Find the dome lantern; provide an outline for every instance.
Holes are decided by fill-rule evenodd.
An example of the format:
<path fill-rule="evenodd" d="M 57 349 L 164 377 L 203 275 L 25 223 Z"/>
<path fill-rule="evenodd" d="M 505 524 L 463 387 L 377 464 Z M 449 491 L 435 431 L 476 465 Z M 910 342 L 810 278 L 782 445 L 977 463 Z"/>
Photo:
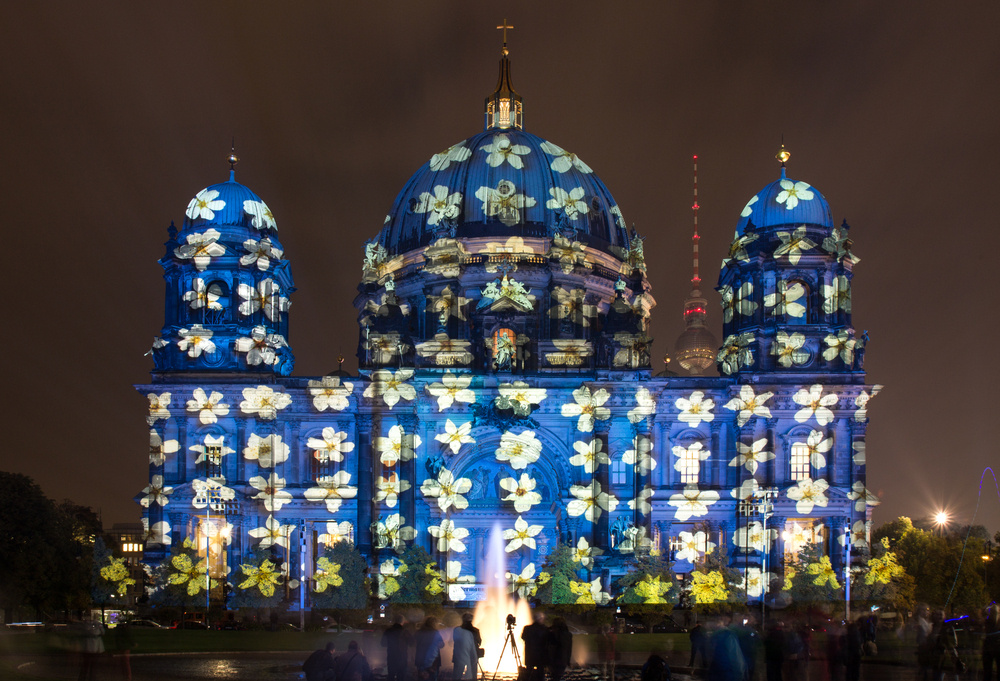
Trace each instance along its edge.
<path fill-rule="evenodd" d="M 515 27 L 508 25 L 505 19 L 502 25 L 496 28 L 504 30 L 502 53 L 499 68 L 499 76 L 495 90 L 485 101 L 485 131 L 495 128 L 504 129 L 514 128 L 523 129 L 523 99 L 513 88 L 511 83 L 509 53 L 506 40 L 506 31 Z"/>

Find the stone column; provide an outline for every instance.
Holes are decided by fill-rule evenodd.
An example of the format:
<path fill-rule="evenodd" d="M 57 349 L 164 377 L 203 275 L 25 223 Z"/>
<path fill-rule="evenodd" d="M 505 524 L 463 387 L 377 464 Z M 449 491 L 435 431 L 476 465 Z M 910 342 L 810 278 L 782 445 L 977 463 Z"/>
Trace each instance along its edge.
<path fill-rule="evenodd" d="M 709 487 L 716 488 L 722 487 L 724 478 L 720 469 L 720 460 L 724 457 L 723 450 L 723 424 L 719 421 L 713 421 L 711 425 L 711 457 L 708 461 L 709 465 L 709 475 L 701 475 L 699 479 L 706 480 Z"/>
<path fill-rule="evenodd" d="M 778 457 L 778 445 L 775 439 L 777 430 L 777 418 L 769 418 L 765 420 L 766 426 L 766 436 L 768 440 L 767 448 L 776 456 L 765 464 L 765 473 L 762 477 L 766 484 L 772 486 L 777 484 L 776 474 Z"/>
<path fill-rule="evenodd" d="M 397 465 L 399 479 L 410 481 L 410 489 L 400 494 L 399 508 L 402 515 L 406 518 L 407 524 L 415 527 L 416 507 L 417 492 L 422 482 L 422 476 L 417 464 L 417 453 L 414 448 L 414 458 L 407 461 L 400 461 Z M 417 415 L 412 413 L 399 414 L 398 422 L 407 437 L 411 438 L 410 443 L 412 445 L 412 437 L 416 435 L 420 424 Z M 436 443 L 432 440 L 428 441 L 428 437 L 422 437 L 422 447 L 427 449 Z"/>
<path fill-rule="evenodd" d="M 356 533 L 357 546 L 364 556 L 373 554 L 371 525 L 374 519 L 372 498 L 373 480 L 373 461 L 377 460 L 378 455 L 374 448 L 374 437 L 378 436 L 377 430 L 380 426 L 380 420 L 377 415 L 367 414 L 359 414 L 355 419 L 357 450 L 357 477 L 358 483 Z"/>
<path fill-rule="evenodd" d="M 610 512 L 597 507 L 602 513 L 593 525 L 593 539 L 590 545 L 598 547 L 605 551 L 609 549 L 610 540 Z M 606 420 L 595 420 L 593 436 L 594 440 L 600 440 L 603 451 L 610 452 L 608 432 L 610 427 L 610 419 Z M 606 493 L 610 491 L 610 467 L 602 464 L 595 469 L 594 479 L 601 491 Z"/>

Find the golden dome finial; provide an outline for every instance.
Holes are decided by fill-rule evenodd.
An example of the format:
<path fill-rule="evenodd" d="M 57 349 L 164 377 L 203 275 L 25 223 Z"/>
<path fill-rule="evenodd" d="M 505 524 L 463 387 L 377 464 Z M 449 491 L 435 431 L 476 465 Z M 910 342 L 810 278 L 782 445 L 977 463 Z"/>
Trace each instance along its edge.
<path fill-rule="evenodd" d="M 509 53 L 507 46 L 507 40 L 506 33 L 508 29 L 513 29 L 514 27 L 508 24 L 505 17 L 502 25 L 495 27 L 499 30 L 503 29 L 503 41 L 502 54 L 506 57 Z"/>
<path fill-rule="evenodd" d="M 782 142 L 781 147 L 779 151 L 775 157 L 780 163 L 783 168 L 789 159 L 791 155 Z"/>
<path fill-rule="evenodd" d="M 230 165 L 230 170 L 234 172 L 235 166 L 239 161 L 239 157 L 235 154 L 235 138 L 232 138 L 231 153 L 227 160 Z"/>

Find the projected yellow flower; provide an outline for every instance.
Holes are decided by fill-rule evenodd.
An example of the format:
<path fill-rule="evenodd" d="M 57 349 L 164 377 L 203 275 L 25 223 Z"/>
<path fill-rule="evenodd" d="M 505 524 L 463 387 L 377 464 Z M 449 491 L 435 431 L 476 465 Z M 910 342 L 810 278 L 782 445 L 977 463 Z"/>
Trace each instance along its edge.
<path fill-rule="evenodd" d="M 579 562 L 583 567 L 588 568 L 592 566 L 594 556 L 599 555 L 604 552 L 600 549 L 591 547 L 585 537 L 581 536 L 578 541 L 577 546 L 572 551 L 572 557 L 575 562 Z"/>
<path fill-rule="evenodd" d="M 643 599 L 643 603 L 648 604 L 663 604 L 667 602 L 665 597 L 672 585 L 672 582 L 663 582 L 658 574 L 656 577 L 647 574 L 639 581 L 632 586 L 636 595 Z"/>
<path fill-rule="evenodd" d="M 896 553 L 888 551 L 889 545 L 888 538 L 883 538 L 881 543 L 885 552 L 881 557 L 871 558 L 868 563 L 868 572 L 865 577 L 865 583 L 869 585 L 876 584 L 888 584 L 893 578 L 900 577 L 905 574 L 905 569 L 896 562 Z"/>
<path fill-rule="evenodd" d="M 342 565 L 331 562 L 327 557 L 322 557 L 317 560 L 316 569 L 313 576 L 315 583 L 314 591 L 318 593 L 323 593 L 329 587 L 340 587 L 343 583 L 343 579 L 339 573 Z"/>
<path fill-rule="evenodd" d="M 281 585 L 281 573 L 278 567 L 268 559 L 264 559 L 260 565 L 241 564 L 241 569 L 246 579 L 238 585 L 241 590 L 258 589 L 263 596 L 270 597 L 274 595 L 276 586 Z"/>
<path fill-rule="evenodd" d="M 397 578 L 403 570 L 402 567 L 397 568 L 393 559 L 389 559 L 380 564 L 380 571 L 377 576 L 378 590 L 378 598 L 382 599 L 386 599 L 399 590 L 399 584 Z"/>
<path fill-rule="evenodd" d="M 814 585 L 821 586 L 827 585 L 831 588 L 836 589 L 840 588 L 836 573 L 832 567 L 829 556 L 822 556 L 818 562 L 810 563 L 807 567 L 807 573 L 813 577 L 812 581 Z"/>
<path fill-rule="evenodd" d="M 599 577 L 590 582 L 584 581 L 580 582 L 573 580 L 570 581 L 569 586 L 572 593 L 577 596 L 575 604 L 587 604 L 606 605 L 610 600 L 610 594 L 601 590 L 601 579 Z"/>
<path fill-rule="evenodd" d="M 136 584 L 136 580 L 130 577 L 128 568 L 125 564 L 125 558 L 116 558 L 109 556 L 107 565 L 101 567 L 99 573 L 102 578 L 115 586 L 116 592 L 120 595 L 126 595 L 129 586 Z"/>
<path fill-rule="evenodd" d="M 186 586 L 187 594 L 192 596 L 196 595 L 206 588 L 206 562 L 203 558 L 195 565 L 187 554 L 174 555 L 171 560 L 171 565 L 175 571 L 169 573 L 168 578 L 169 583 L 173 585 Z M 216 586 L 216 580 L 211 580 L 211 588 Z"/>
<path fill-rule="evenodd" d="M 701 604 L 709 604 L 727 600 L 729 595 L 723 575 L 718 571 L 711 571 L 706 573 L 700 572 L 692 572 L 692 582 L 690 592 L 696 603 Z"/>

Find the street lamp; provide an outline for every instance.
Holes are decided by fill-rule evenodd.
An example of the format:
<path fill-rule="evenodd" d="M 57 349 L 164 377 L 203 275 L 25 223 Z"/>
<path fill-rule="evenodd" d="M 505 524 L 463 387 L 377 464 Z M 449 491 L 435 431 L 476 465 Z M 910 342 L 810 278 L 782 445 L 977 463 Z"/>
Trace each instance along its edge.
<path fill-rule="evenodd" d="M 944 510 L 939 510 L 934 516 L 934 522 L 938 529 L 940 534 L 943 534 L 943 529 L 949 523 L 950 519 L 950 514 Z"/>
<path fill-rule="evenodd" d="M 769 540 L 767 532 L 767 519 L 773 515 L 773 501 L 778 495 L 778 489 L 771 487 L 759 489 L 753 494 L 740 502 L 739 507 L 740 514 L 747 518 L 745 550 L 749 553 L 750 534 L 749 529 L 749 518 L 753 515 L 760 515 L 762 520 L 763 553 L 762 557 L 760 578 L 762 582 L 761 605 L 761 627 L 763 628 L 766 609 L 766 589 L 763 583 L 768 572 Z M 749 602 L 748 583 L 748 571 L 749 563 L 748 556 L 744 555 L 745 590 Z"/>
<path fill-rule="evenodd" d="M 986 593 L 987 601 L 989 600 L 990 594 L 988 586 L 988 581 L 989 563 L 992 559 L 992 543 L 990 540 L 986 540 L 984 544 L 984 553 L 982 556 L 984 567 L 984 588 Z"/>

